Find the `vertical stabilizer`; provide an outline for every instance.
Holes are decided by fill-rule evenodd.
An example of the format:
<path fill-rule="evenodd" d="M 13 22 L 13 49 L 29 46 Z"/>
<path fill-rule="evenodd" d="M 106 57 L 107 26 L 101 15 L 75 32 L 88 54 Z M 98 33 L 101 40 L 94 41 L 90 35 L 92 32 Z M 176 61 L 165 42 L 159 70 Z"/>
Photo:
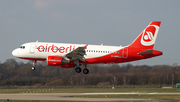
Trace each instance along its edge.
<path fill-rule="evenodd" d="M 131 47 L 136 48 L 147 49 L 153 49 L 156 39 L 160 26 L 161 22 L 159 21 L 154 21 L 150 23 L 138 37 L 128 46 Z"/>

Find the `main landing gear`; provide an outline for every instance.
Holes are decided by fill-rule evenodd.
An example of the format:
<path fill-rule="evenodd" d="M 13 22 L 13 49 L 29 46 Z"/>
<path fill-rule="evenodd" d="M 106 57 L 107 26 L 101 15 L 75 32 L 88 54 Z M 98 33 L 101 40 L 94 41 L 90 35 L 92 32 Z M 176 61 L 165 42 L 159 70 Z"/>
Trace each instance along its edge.
<path fill-rule="evenodd" d="M 32 68 L 33 72 L 35 70 L 36 60 L 33 60 L 33 64 Z"/>
<path fill-rule="evenodd" d="M 87 70 L 87 66 L 86 64 L 84 70 L 83 68 L 83 73 L 86 74 L 90 73 L 89 72 L 88 68 Z M 75 71 L 78 73 L 81 73 L 81 68 L 79 67 L 75 67 Z"/>

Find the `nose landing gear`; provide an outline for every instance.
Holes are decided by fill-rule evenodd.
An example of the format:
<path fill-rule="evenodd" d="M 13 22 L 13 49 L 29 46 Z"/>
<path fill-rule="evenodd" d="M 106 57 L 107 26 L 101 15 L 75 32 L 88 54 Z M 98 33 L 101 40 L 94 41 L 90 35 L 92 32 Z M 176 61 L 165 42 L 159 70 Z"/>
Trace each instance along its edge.
<path fill-rule="evenodd" d="M 33 60 L 33 64 L 32 68 L 33 72 L 35 70 L 36 60 Z"/>

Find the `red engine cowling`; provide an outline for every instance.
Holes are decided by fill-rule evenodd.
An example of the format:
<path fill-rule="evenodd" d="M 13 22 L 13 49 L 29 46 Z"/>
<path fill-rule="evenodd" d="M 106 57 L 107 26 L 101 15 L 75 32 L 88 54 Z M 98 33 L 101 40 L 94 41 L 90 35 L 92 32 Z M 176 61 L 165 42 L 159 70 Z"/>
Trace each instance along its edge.
<path fill-rule="evenodd" d="M 69 64 L 71 62 L 70 59 L 58 56 L 48 56 L 47 61 L 48 65 L 53 66 L 61 66 L 65 64 Z"/>

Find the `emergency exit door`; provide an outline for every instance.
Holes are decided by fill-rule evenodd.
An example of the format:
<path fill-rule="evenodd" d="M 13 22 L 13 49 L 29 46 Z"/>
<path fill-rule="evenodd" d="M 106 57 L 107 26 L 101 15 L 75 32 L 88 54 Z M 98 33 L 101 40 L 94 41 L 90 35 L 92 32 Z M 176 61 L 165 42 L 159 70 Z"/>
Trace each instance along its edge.
<path fill-rule="evenodd" d="M 128 48 L 124 48 L 122 52 L 122 58 L 128 58 Z"/>
<path fill-rule="evenodd" d="M 30 53 L 35 53 L 35 44 L 31 44 L 30 47 Z"/>

